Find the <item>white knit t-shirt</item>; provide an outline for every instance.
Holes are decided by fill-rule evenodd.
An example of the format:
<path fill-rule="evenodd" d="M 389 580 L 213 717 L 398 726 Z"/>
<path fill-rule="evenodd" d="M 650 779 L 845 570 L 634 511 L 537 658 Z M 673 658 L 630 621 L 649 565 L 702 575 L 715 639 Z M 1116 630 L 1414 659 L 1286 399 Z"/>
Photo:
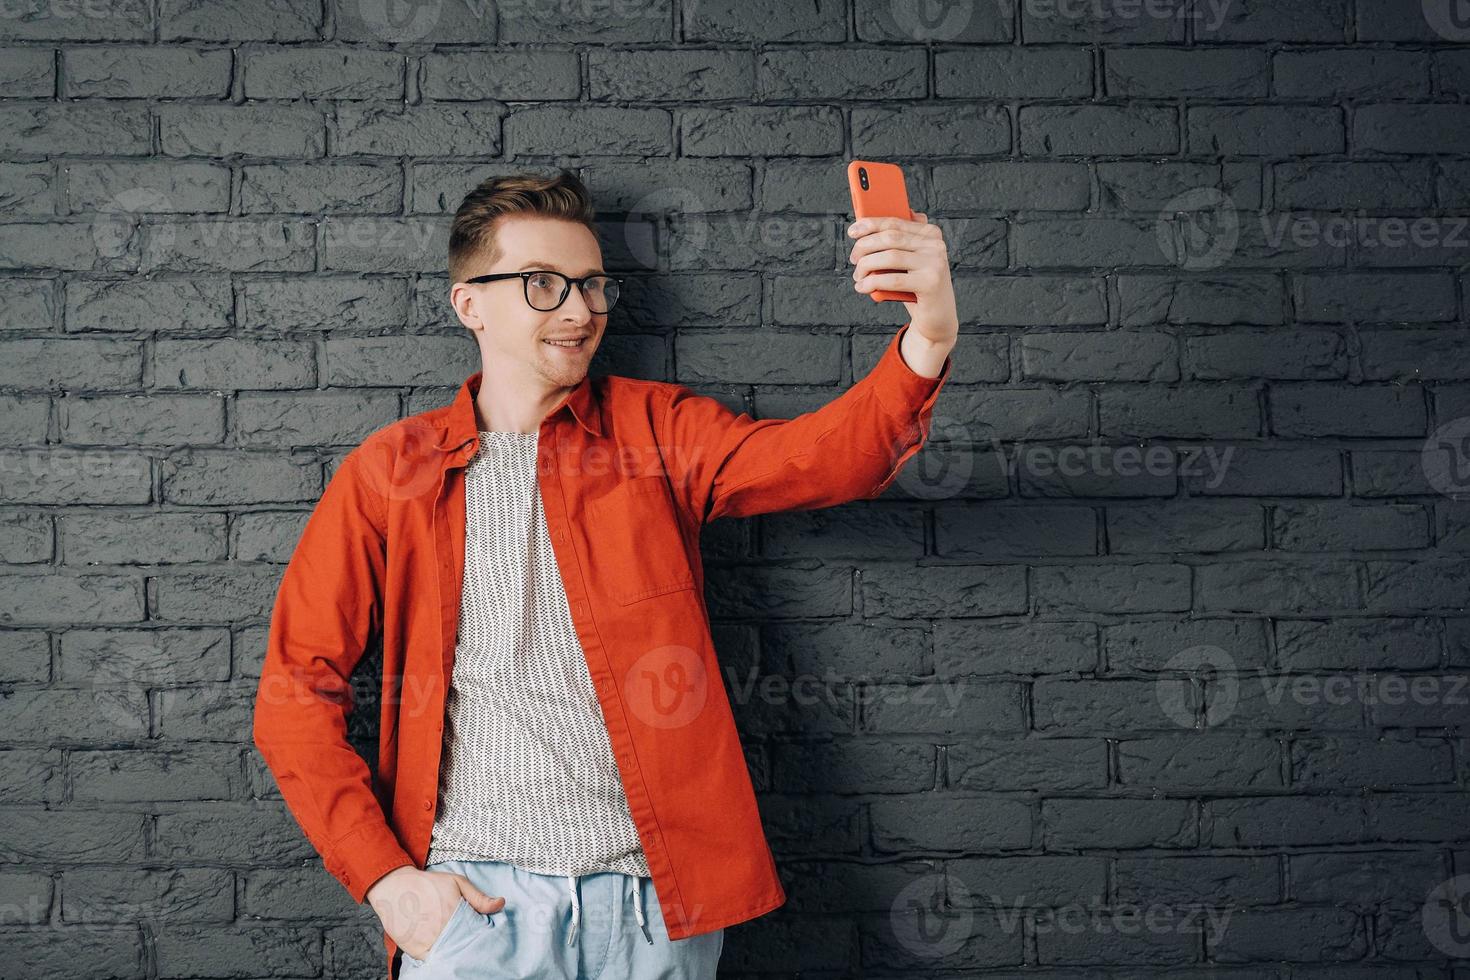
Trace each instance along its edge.
<path fill-rule="evenodd" d="M 650 873 L 632 818 L 550 541 L 537 483 L 537 433 L 480 431 L 478 448 L 465 473 L 466 531 L 463 589 L 455 658 L 447 698 L 438 808 L 426 864 L 446 860 L 498 860 L 544 874 L 581 874 L 611 870 L 648 877 Z"/>

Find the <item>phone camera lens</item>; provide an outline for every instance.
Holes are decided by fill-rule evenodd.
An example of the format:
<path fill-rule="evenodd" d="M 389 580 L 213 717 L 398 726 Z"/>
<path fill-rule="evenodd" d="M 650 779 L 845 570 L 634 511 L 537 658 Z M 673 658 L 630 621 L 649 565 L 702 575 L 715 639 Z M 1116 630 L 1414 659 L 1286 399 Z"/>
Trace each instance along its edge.
<path fill-rule="evenodd" d="M 860 186 L 865 190 L 869 189 L 868 177 L 866 169 L 860 167 L 858 172 L 860 180 Z"/>

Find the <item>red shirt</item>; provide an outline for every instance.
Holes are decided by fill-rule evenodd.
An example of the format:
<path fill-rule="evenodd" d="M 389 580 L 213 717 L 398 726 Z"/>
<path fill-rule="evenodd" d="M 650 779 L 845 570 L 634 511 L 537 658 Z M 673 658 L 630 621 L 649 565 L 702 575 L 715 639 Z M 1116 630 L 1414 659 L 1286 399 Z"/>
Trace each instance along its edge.
<path fill-rule="evenodd" d="M 538 483 L 551 543 L 670 939 L 681 939 L 752 919 L 783 904 L 786 898 L 763 828 L 714 648 L 704 598 L 699 529 L 717 518 L 826 507 L 881 494 L 926 440 L 934 402 L 953 365 L 947 357 L 939 378 L 922 378 L 903 361 L 899 348 L 907 323 L 894 336 L 873 370 L 829 404 L 793 419 L 753 419 L 679 384 L 589 374 L 539 425 Z M 423 868 L 435 814 L 447 690 L 456 643 L 466 528 L 464 470 L 477 448 L 479 372 L 467 379 L 450 405 L 413 416 L 376 431 L 342 460 L 309 519 L 280 583 L 254 709 L 253 737 L 290 811 L 331 872 L 360 904 L 379 877 L 401 865 Z M 375 775 L 346 739 L 350 674 L 375 636 L 382 636 L 383 670 L 378 763 Z M 398 976 L 397 945 L 385 934 L 390 980 Z"/>

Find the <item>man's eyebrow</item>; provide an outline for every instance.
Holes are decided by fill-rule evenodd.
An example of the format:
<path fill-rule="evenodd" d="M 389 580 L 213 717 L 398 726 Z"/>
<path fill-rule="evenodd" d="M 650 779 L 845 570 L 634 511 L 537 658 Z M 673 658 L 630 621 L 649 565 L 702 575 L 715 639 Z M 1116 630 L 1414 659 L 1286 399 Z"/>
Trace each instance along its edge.
<path fill-rule="evenodd" d="M 535 259 L 527 261 L 516 271 L 525 271 L 531 269 L 541 269 L 561 272 L 562 270 L 554 263 L 544 260 Z M 587 270 L 582 276 L 601 275 L 606 273 L 600 268 Z"/>

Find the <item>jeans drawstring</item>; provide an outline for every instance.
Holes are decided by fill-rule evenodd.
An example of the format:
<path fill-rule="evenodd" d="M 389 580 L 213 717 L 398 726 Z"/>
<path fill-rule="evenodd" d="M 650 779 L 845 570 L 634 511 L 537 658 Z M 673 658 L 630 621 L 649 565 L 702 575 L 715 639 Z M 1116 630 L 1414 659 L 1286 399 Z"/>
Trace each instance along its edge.
<path fill-rule="evenodd" d="M 651 945 L 655 942 L 648 927 L 641 887 L 642 878 L 629 874 L 628 879 L 631 884 L 633 894 L 635 917 L 647 943 Z M 568 932 L 567 945 L 572 945 L 576 942 L 581 916 L 581 907 L 577 876 L 573 875 L 566 875 L 571 901 L 571 924 Z"/>
<path fill-rule="evenodd" d="M 571 897 L 572 918 L 567 941 L 567 945 L 572 945 L 575 941 L 580 921 L 580 901 L 577 886 L 577 880 L 575 875 L 567 875 L 567 879 L 569 886 Z"/>
<path fill-rule="evenodd" d="M 653 944 L 653 940 L 649 931 L 646 920 L 641 892 L 641 878 L 637 876 L 630 876 L 634 898 L 635 916 L 648 944 Z"/>

